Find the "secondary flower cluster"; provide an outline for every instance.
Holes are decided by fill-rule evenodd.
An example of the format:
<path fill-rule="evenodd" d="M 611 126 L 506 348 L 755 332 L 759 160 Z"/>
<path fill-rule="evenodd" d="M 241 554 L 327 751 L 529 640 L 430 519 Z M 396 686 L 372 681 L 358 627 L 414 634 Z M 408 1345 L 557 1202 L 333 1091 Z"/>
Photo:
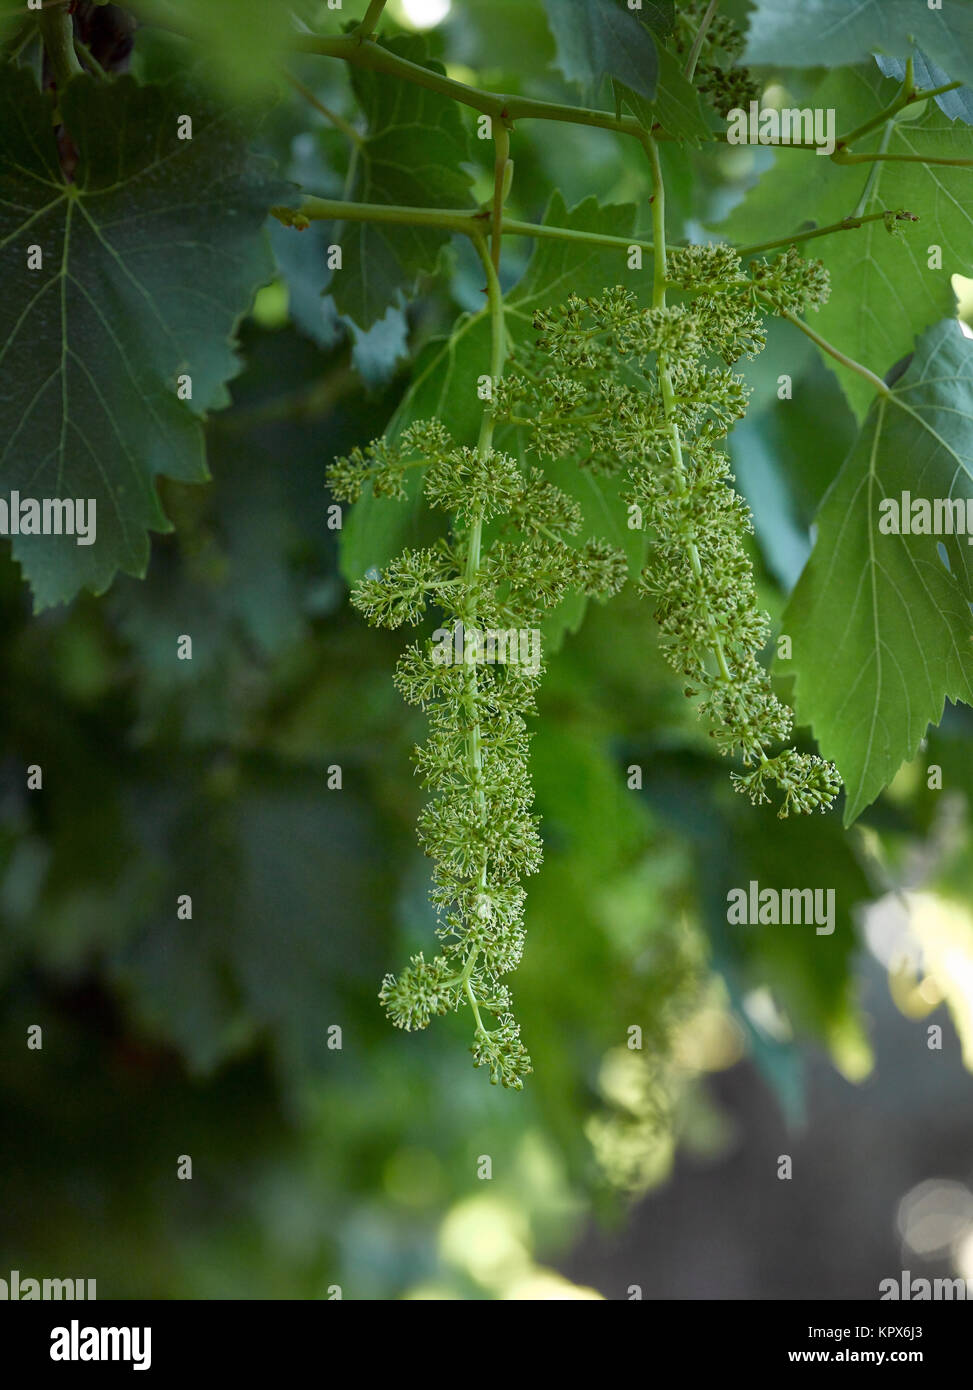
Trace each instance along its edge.
<path fill-rule="evenodd" d="M 649 559 L 640 579 L 640 590 L 653 600 L 666 659 L 684 679 L 686 696 L 702 696 L 699 709 L 721 754 L 738 756 L 748 771 L 733 774 L 733 784 L 756 804 L 771 800 L 767 788 L 774 783 L 782 795 L 779 815 L 829 808 L 841 785 L 834 765 L 790 748 L 771 758 L 766 749 L 790 736 L 793 714 L 775 695 L 757 656 L 770 634 L 767 616 L 759 611 L 751 565 L 744 544 L 753 522 L 745 501 L 733 490 L 728 458 L 718 446 L 735 420 L 745 414 L 747 395 L 742 378 L 728 368 L 743 355 L 753 357 L 765 344 L 760 311 L 763 304 L 795 312 L 820 305 L 828 293 L 827 276 L 818 263 L 803 261 L 792 248 L 771 262 L 755 262 L 745 275 L 734 252 L 726 246 L 695 246 L 671 251 L 666 265 L 669 285 L 694 296 L 685 303 L 644 309 L 631 291 L 618 287 L 586 300 L 572 295 L 561 307 L 535 314 L 539 335 L 532 360 L 508 371 L 498 392 L 497 413 L 525 428 L 539 456 L 575 455 L 596 472 L 627 473 L 631 523 L 649 532 Z"/>
<path fill-rule="evenodd" d="M 403 552 L 381 575 L 361 580 L 351 599 L 372 624 L 390 627 L 420 622 L 430 604 L 448 620 L 439 631 L 408 646 L 397 664 L 395 683 L 405 699 L 428 713 L 428 741 L 414 751 L 418 774 L 436 794 L 421 813 L 419 839 L 435 863 L 433 878 L 441 952 L 429 961 L 419 952 L 398 976 L 386 975 L 380 996 L 393 1023 L 408 1030 L 426 1027 L 432 1017 L 470 1005 L 474 1022 L 473 1063 L 488 1067 L 492 1082 L 519 1089 L 531 1067 L 503 978 L 518 965 L 524 945 L 524 877 L 539 869 L 541 849 L 528 770 L 528 716 L 533 713 L 543 662 L 523 662 L 516 641 L 496 647 L 466 641 L 472 633 L 520 633 L 537 628 L 545 613 L 573 589 L 604 598 L 620 589 L 627 575 L 625 554 L 594 538 L 577 544 L 582 517 L 577 503 L 533 468 L 525 473 L 514 458 L 491 447 L 476 450 L 455 445 L 440 423 L 423 422 L 406 429 L 395 443 L 381 440 L 336 462 L 328 476 L 336 497 L 352 503 L 367 482 L 379 495 L 402 496 L 406 469 L 422 466 L 425 499 L 452 516 L 451 534 L 431 547 Z M 486 1027 L 480 1009 L 494 1015 L 496 1027 Z"/>
<path fill-rule="evenodd" d="M 745 108 L 760 95 L 760 88 L 747 69 L 737 65 L 746 45 L 742 29 L 730 16 L 718 13 L 711 16 L 694 74 L 695 85 L 721 115 L 734 108 Z M 673 50 L 684 61 L 688 56 L 707 7 L 706 0 L 685 0 L 679 7 L 676 26 L 670 42 Z"/>

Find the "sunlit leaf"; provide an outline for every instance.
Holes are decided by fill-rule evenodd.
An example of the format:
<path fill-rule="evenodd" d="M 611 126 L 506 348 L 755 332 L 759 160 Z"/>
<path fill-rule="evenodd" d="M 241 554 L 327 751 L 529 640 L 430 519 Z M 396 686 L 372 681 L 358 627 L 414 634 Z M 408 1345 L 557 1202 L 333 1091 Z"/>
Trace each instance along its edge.
<path fill-rule="evenodd" d="M 962 506 L 973 502 L 973 343 L 949 320 L 923 334 L 907 372 L 895 383 L 891 400 L 878 399 L 818 515 L 816 545 L 786 610 L 782 626 L 793 638 L 793 660 L 785 666 L 796 673 L 795 706 L 799 718 L 811 724 L 823 754 L 835 761 L 846 784 L 845 821 L 850 824 L 892 779 L 901 764 L 914 756 L 929 724 L 940 722 L 947 699 L 973 701 L 973 567 L 966 535 L 888 534 L 880 531 L 882 499 L 954 499 Z"/>

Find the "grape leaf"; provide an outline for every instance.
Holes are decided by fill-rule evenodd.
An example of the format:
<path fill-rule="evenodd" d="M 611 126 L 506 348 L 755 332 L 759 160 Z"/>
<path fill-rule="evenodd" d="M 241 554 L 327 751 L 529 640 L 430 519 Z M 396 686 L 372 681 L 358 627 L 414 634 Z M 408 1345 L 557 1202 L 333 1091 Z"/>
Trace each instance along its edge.
<path fill-rule="evenodd" d="M 785 668 L 796 673 L 795 706 L 799 719 L 812 724 L 823 754 L 835 761 L 846 784 L 845 822 L 850 824 L 915 753 L 928 725 L 940 721 L 946 699 L 973 702 L 973 562 L 965 535 L 896 535 L 879 532 L 880 502 L 908 491 L 914 498 L 973 499 L 973 345 L 955 320 L 946 320 L 920 336 L 912 362 L 892 390 L 892 399 L 877 400 L 843 467 L 821 505 L 816 545 L 786 609 L 782 628 L 793 638 L 793 658 Z"/>
<path fill-rule="evenodd" d="M 449 337 L 431 341 L 418 356 L 410 387 L 388 428 L 388 437 L 395 437 L 415 419 L 439 418 L 459 442 L 474 444 L 484 403 L 477 395 L 477 379 L 486 371 L 490 353 L 489 321 L 485 310 L 461 316 Z M 506 329 L 511 345 L 534 338 L 533 311 L 562 301 L 570 294 L 597 294 L 607 285 L 623 283 L 646 295 L 651 295 L 651 268 L 633 272 L 626 268 L 625 247 L 607 248 L 580 242 L 539 238 L 522 279 L 504 300 Z M 342 532 L 342 571 L 352 584 L 372 567 L 383 567 L 406 546 L 421 543 L 425 518 L 417 469 L 406 474 L 407 500 L 376 498 L 367 489 L 351 511 Z M 624 505 L 618 501 L 616 525 L 610 525 L 604 487 L 569 463 L 558 466 L 557 484 L 573 492 L 585 510 L 584 534 L 600 535 L 625 548 L 634 560 L 643 535 L 626 527 Z M 636 214 L 633 205 L 600 206 L 593 196 L 568 211 L 560 194 L 553 194 L 543 220 L 548 224 L 623 237 L 631 236 Z M 495 438 L 499 448 L 511 445 L 511 435 L 499 429 Z"/>
<path fill-rule="evenodd" d="M 651 103 L 623 83 L 615 80 L 614 85 L 617 94 L 648 131 L 656 122 L 672 137 L 698 145 L 701 139 L 708 138 L 709 131 L 695 86 L 685 78 L 679 60 L 664 47 L 658 50 L 659 76 L 655 100 Z"/>
<path fill-rule="evenodd" d="M 401 358 L 407 355 L 407 323 L 403 310 L 393 305 L 365 331 L 347 319 L 342 319 L 328 290 L 329 282 L 343 273 L 336 269 L 325 276 L 322 269 L 328 264 L 328 247 L 334 240 L 332 225 L 318 220 L 299 232 L 272 218 L 269 230 L 272 248 L 287 288 L 289 311 L 293 323 L 323 350 L 331 352 L 347 331 L 353 341 L 352 364 L 370 386 L 381 386 L 392 376 Z M 345 177 L 339 178 L 327 156 L 324 139 L 301 140 L 288 131 L 288 139 L 279 141 L 282 170 L 292 182 L 326 196 L 341 196 Z"/>
<path fill-rule="evenodd" d="M 836 66 L 858 62 L 875 51 L 899 57 L 910 53 L 914 42 L 939 65 L 953 76 L 973 84 L 973 5 L 950 2 L 937 9 L 913 0 L 804 0 L 797 6 L 790 0 L 758 0 L 751 17 L 744 63 L 805 67 Z"/>
<path fill-rule="evenodd" d="M 951 120 L 959 119 L 968 124 L 973 124 L 973 90 L 966 86 L 940 93 L 933 100 Z M 949 74 L 926 58 L 920 49 L 916 49 L 913 54 L 913 80 L 916 90 L 927 91 L 946 85 L 951 81 Z M 892 58 L 876 55 L 877 66 L 884 76 L 903 82 L 906 74 L 906 60 L 898 58 Z"/>
<path fill-rule="evenodd" d="M 612 0 L 544 0 L 549 22 L 557 45 L 557 65 L 568 80 L 577 82 L 596 95 L 606 77 L 617 79 L 650 103 L 655 98 L 658 69 L 657 48 L 651 33 L 630 11 L 622 8 Z"/>
<path fill-rule="evenodd" d="M 147 531 L 171 529 L 155 491 L 156 474 L 198 483 L 207 477 L 199 415 L 228 402 L 225 382 L 239 370 L 231 336 L 256 287 L 273 273 L 261 228 L 268 205 L 285 193 L 268 160 L 251 157 L 237 120 L 189 88 L 141 88 L 128 76 L 108 84 L 79 76 L 61 94 L 62 115 L 79 155 L 74 183 L 64 182 L 47 103 L 28 70 L 0 70 L 0 263 L 5 289 L 0 308 L 4 389 L 0 399 L 0 477 L 4 491 L 19 491 L 24 498 L 95 499 L 96 542 L 79 546 L 73 536 L 18 535 L 12 545 L 40 608 L 71 599 L 83 586 L 102 593 L 118 570 L 143 576 L 149 555 Z M 192 401 L 177 400 L 177 374 L 191 376 Z M 177 138 L 177 120 L 192 115 L 192 139 Z M 40 248 L 42 267 L 29 270 L 30 247 Z"/>
<path fill-rule="evenodd" d="M 801 218 L 826 226 L 856 212 L 905 209 L 920 218 L 917 224 L 903 222 L 899 233 L 891 236 L 881 220 L 839 232 L 806 246 L 806 252 L 820 257 L 831 273 L 831 299 L 814 318 L 816 328 L 845 354 L 881 373 L 910 351 L 915 335 L 931 323 L 956 311 L 951 274 L 973 274 L 973 169 L 890 162 L 839 166 L 820 156 L 787 151 L 719 229 L 732 240 L 757 243 L 801 226 Z M 876 151 L 885 139 L 887 153 L 963 158 L 973 158 L 973 129 L 954 123 L 931 102 L 918 120 L 897 120 L 886 136 L 880 129 L 854 144 L 857 152 Z M 893 90 L 872 65 L 829 74 L 810 101 L 811 106 L 836 109 L 838 129 L 852 129 L 886 104 Z M 867 381 L 828 358 L 860 420 L 867 412 L 873 396 Z M 930 267 L 931 247 L 941 247 L 942 267 Z M 788 207 L 801 210 L 786 220 Z"/>
<path fill-rule="evenodd" d="M 670 34 L 675 27 L 676 19 L 675 0 L 643 0 L 638 4 L 629 5 L 625 0 L 625 7 L 631 12 L 637 12 L 636 17 L 654 33 L 663 36 Z"/>
<path fill-rule="evenodd" d="M 355 196 L 358 201 L 385 204 L 456 208 L 470 205 L 471 178 L 460 166 L 470 158 L 467 132 L 455 102 L 437 93 L 383 74 L 355 68 L 351 74 L 355 92 L 367 122 L 367 133 L 359 152 L 360 177 Z M 420 273 L 435 271 L 440 252 L 451 234 L 440 228 L 362 222 L 347 225 L 342 233 L 343 267 L 330 284 L 337 308 L 361 328 L 367 328 L 386 313 L 402 291 L 410 291 Z M 442 65 L 427 59 L 425 40 L 408 35 L 382 44 L 399 56 L 442 73 Z"/>

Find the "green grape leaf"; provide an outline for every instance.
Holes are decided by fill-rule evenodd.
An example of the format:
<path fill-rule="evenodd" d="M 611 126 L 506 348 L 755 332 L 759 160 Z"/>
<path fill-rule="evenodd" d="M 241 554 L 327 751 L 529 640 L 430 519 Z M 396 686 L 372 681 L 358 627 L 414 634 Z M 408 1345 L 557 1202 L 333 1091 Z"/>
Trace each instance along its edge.
<path fill-rule="evenodd" d="M 933 100 L 951 120 L 959 119 L 968 124 L 973 124 L 973 89 L 963 86 L 937 95 Z M 916 49 L 913 54 L 913 80 L 916 90 L 927 91 L 949 84 L 951 80 L 948 73 L 928 59 L 920 50 Z M 899 58 L 888 58 L 876 54 L 876 63 L 884 76 L 893 78 L 900 83 L 904 81 L 906 74 L 906 60 Z"/>
<path fill-rule="evenodd" d="M 651 33 L 630 10 L 621 7 L 612 0 L 544 0 L 549 22 L 557 45 L 557 65 L 568 80 L 577 82 L 596 96 L 606 76 L 619 80 L 649 103 L 655 99 L 658 70 L 657 48 Z M 665 24 L 665 12 L 651 5 L 657 23 Z"/>
<path fill-rule="evenodd" d="M 485 310 L 461 316 L 449 337 L 429 342 L 418 357 L 410 386 L 386 433 L 392 439 L 416 419 L 439 418 L 459 442 L 475 443 L 484 403 L 477 394 L 478 379 L 486 371 L 490 353 L 489 321 Z M 587 295 L 600 293 L 606 285 L 624 283 L 647 298 L 651 295 L 651 265 L 640 271 L 627 270 L 626 247 L 602 247 L 579 241 L 539 238 L 523 277 L 505 299 L 505 323 L 510 346 L 530 342 L 536 334 L 531 321 L 535 310 L 563 301 L 572 293 Z M 382 568 L 406 546 L 423 543 L 430 520 L 421 498 L 419 469 L 406 474 L 406 501 L 374 497 L 368 488 L 352 509 L 342 530 L 342 571 L 352 584 L 373 567 Z M 624 504 L 607 505 L 613 484 L 580 472 L 573 460 L 544 466 L 551 479 L 578 499 L 584 511 L 583 534 L 601 536 L 626 549 L 633 566 L 641 563 L 644 534 L 627 528 Z M 636 209 L 631 205 L 601 206 L 593 196 L 569 210 L 560 194 L 553 194 L 545 215 L 545 224 L 622 237 L 632 236 Z M 499 448 L 518 447 L 512 431 L 500 429 L 495 437 Z M 572 626 L 580 622 L 583 605 L 569 616 Z"/>
<path fill-rule="evenodd" d="M 657 123 L 674 138 L 698 145 L 701 140 L 709 137 L 709 130 L 695 86 L 686 79 L 677 58 L 665 48 L 659 48 L 659 78 L 655 100 L 650 103 L 622 82 L 616 80 L 613 84 L 617 95 L 636 117 L 647 131 Z"/>
<path fill-rule="evenodd" d="M 641 6 L 629 7 L 626 0 L 626 8 L 635 14 L 637 18 L 655 34 L 662 36 L 670 34 L 676 26 L 676 11 L 675 0 L 642 0 Z"/>
<path fill-rule="evenodd" d="M 360 174 L 354 197 L 361 202 L 456 208 L 470 205 L 471 177 L 460 167 L 470 156 L 467 131 L 454 100 L 383 73 L 354 69 L 351 74 L 355 93 L 367 121 L 367 133 L 359 152 Z M 346 225 L 342 233 L 343 267 L 332 279 L 330 288 L 338 309 L 361 328 L 369 328 L 405 292 L 411 291 L 419 274 L 433 272 L 451 233 L 441 228 L 359 222 Z M 441 73 L 443 66 L 427 59 L 425 40 L 407 35 L 382 44 L 392 53 Z"/>
<path fill-rule="evenodd" d="M 812 725 L 823 755 L 836 762 L 846 785 L 845 822 L 849 825 L 874 800 L 906 760 L 913 758 L 929 724 L 941 720 L 946 699 L 973 702 L 973 561 L 965 534 L 885 534 L 882 499 L 955 499 L 968 509 L 973 499 L 973 345 L 955 320 L 946 320 L 922 334 L 909 367 L 893 387 L 891 399 L 878 399 L 817 515 L 817 542 L 785 612 L 782 629 L 792 637 L 794 657 L 779 668 L 796 676 L 794 703 L 798 718 Z"/>
<path fill-rule="evenodd" d="M 908 0 L 804 0 L 797 6 L 790 0 L 759 0 L 751 13 L 744 63 L 807 67 L 848 65 L 878 52 L 894 56 L 908 55 L 914 43 L 953 76 L 973 83 L 973 7 L 965 3 L 947 3 L 938 8 Z"/>
<path fill-rule="evenodd" d="M 890 162 L 840 165 L 813 154 L 782 151 L 771 174 L 765 175 L 719 230 L 731 240 L 756 244 L 799 228 L 801 212 L 787 220 L 786 208 L 800 209 L 819 226 L 838 222 L 855 212 L 908 211 L 920 221 L 898 223 L 899 231 L 892 236 L 880 220 L 808 243 L 805 253 L 820 257 L 830 272 L 832 285 L 830 301 L 813 318 L 815 327 L 845 354 L 881 373 L 910 351 L 915 336 L 929 324 L 956 311 L 951 276 L 973 274 L 973 168 Z M 973 129 L 953 122 L 931 102 L 918 120 L 896 120 L 890 132 L 877 131 L 855 143 L 856 152 L 886 151 L 916 157 L 973 158 Z M 871 65 L 829 74 L 807 104 L 836 111 L 837 129 L 852 129 L 886 104 L 894 90 Z M 867 381 L 828 358 L 860 420 L 867 413 L 873 396 Z"/>
<path fill-rule="evenodd" d="M 0 70 L 0 268 L 5 289 L 0 308 L 4 389 L 0 399 L 0 476 L 3 492 L 18 491 L 23 499 L 93 499 L 96 505 L 95 543 L 78 546 L 75 535 L 17 535 L 12 549 L 33 589 L 37 609 L 72 599 L 83 586 L 102 593 L 119 570 L 142 577 L 149 557 L 148 530 L 171 530 L 154 488 L 157 474 L 198 483 L 207 479 L 200 414 L 229 402 L 225 382 L 239 371 L 232 335 L 256 288 L 272 276 L 272 263 L 261 230 L 268 206 L 285 193 L 268 160 L 251 157 L 237 120 L 188 87 L 140 87 L 128 76 L 108 84 L 79 76 L 61 94 L 62 115 L 79 156 L 73 184 L 64 182 L 47 103 L 28 70 Z M 177 399 L 177 377 L 191 377 L 191 401 Z M 192 139 L 179 139 L 176 123 L 191 114 Z"/>

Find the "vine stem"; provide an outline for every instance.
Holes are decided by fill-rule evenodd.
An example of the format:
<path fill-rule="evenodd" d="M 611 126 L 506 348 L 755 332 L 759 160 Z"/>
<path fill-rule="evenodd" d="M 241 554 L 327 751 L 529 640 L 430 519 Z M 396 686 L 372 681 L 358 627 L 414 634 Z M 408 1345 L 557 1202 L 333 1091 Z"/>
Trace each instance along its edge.
<path fill-rule="evenodd" d="M 498 271 L 503 230 L 503 209 L 510 151 L 510 136 L 506 125 L 501 122 L 494 126 L 495 163 L 494 186 L 491 226 L 491 250 L 494 269 Z"/>
<path fill-rule="evenodd" d="M 354 32 L 363 39 L 369 39 L 375 31 L 386 5 L 387 0 L 370 0 L 365 14 L 360 24 Z"/>
<path fill-rule="evenodd" d="M 297 209 L 277 205 L 269 211 L 285 225 L 300 227 L 316 220 L 340 221 L 351 220 L 432 226 L 470 236 L 482 261 L 485 254 L 490 266 L 487 284 L 492 322 L 499 320 L 500 328 L 493 333 L 495 353 L 491 372 L 494 380 L 500 379 L 503 357 L 503 308 L 494 258 L 498 251 L 488 252 L 484 238 L 486 222 L 490 222 L 494 248 L 498 247 L 496 202 L 491 212 L 470 212 L 463 210 L 358 203 L 308 196 Z M 655 141 L 643 132 L 643 141 L 653 166 L 653 242 L 518 221 L 499 216 L 499 233 L 573 241 L 625 250 L 634 245 L 654 254 L 654 307 L 664 307 L 667 282 L 664 218 L 664 190 Z M 889 217 L 889 211 L 847 218 L 826 227 L 738 249 L 740 257 L 852 228 Z M 796 315 L 785 311 L 782 315 L 813 340 L 823 351 L 868 381 L 879 394 L 888 395 L 890 390 L 876 374 L 862 364 L 846 356 Z M 668 369 L 660 370 L 664 402 L 667 382 L 670 401 L 675 401 Z M 484 428 L 490 420 L 489 449 L 492 436 L 492 416 L 489 410 L 484 412 Z M 893 216 L 916 221 L 914 215 L 899 211 Z M 766 303 L 771 303 L 758 291 L 754 292 Z"/>
<path fill-rule="evenodd" d="M 914 88 L 914 60 L 910 57 L 906 62 L 906 69 L 903 82 L 896 96 L 887 106 L 836 141 L 836 151 L 848 147 L 856 140 L 876 129 L 886 121 L 893 119 L 898 112 L 911 104 L 940 95 L 960 87 L 962 83 L 958 81 L 952 81 L 934 88 L 918 91 Z"/>
<path fill-rule="evenodd" d="M 868 215 L 853 215 L 831 224 L 769 241 L 737 248 L 741 260 L 747 256 L 757 254 L 778 247 L 795 244 L 840 231 L 856 229 L 867 223 L 892 218 L 905 221 L 919 221 L 917 216 L 902 210 L 894 212 L 890 210 L 882 210 Z"/>
<path fill-rule="evenodd" d="M 299 228 L 313 221 L 363 221 L 418 226 L 430 226 L 466 235 L 476 240 L 482 237 L 488 221 L 495 244 L 497 223 L 501 234 L 560 240 L 627 251 L 634 246 L 653 255 L 655 242 L 633 237 L 626 237 L 522 221 L 498 215 L 496 203 L 490 212 L 384 204 L 362 203 L 307 195 L 297 208 L 280 205 L 271 208 L 270 213 L 285 225 Z M 786 246 L 842 231 L 856 229 L 868 223 L 893 217 L 900 220 L 917 221 L 916 215 L 903 211 L 884 210 L 866 215 L 854 215 L 827 226 L 736 249 L 741 259 L 779 246 Z"/>
<path fill-rule="evenodd" d="M 656 142 L 647 134 L 643 142 L 651 164 L 653 187 L 652 209 L 654 242 L 656 249 L 653 272 L 653 308 L 666 308 L 667 264 L 667 250 L 665 224 L 665 197 L 664 182 Z M 670 455 L 677 487 L 681 496 L 686 494 L 687 483 L 678 424 L 675 417 L 675 394 L 666 356 L 660 351 L 657 355 L 657 366 L 665 416 L 668 426 Z M 729 684 L 731 677 L 722 642 L 708 607 L 705 611 L 711 647 L 723 677 Z M 702 598 L 702 567 L 697 544 L 690 539 L 687 546 L 692 569 Z"/>
<path fill-rule="evenodd" d="M 404 58 L 363 35 L 364 23 L 348 33 L 331 36 L 299 31 L 287 36 L 290 51 L 337 58 L 355 66 L 389 75 L 439 93 L 482 113 L 509 123 L 522 119 L 543 119 L 603 129 L 628 135 L 642 141 L 647 132 L 635 116 L 538 100 L 524 96 L 490 92 L 464 83 Z M 130 0 L 131 7 L 147 22 L 190 39 L 203 37 L 189 25 L 174 26 L 156 0 Z M 790 142 L 774 148 L 818 150 L 818 144 Z M 926 163 L 950 163 L 965 167 L 973 165 L 973 159 L 953 161 L 927 159 Z M 914 94 L 913 101 L 951 89 L 957 83 L 943 88 Z M 669 141 L 677 138 L 657 128 L 655 138 Z M 726 133 L 714 132 L 713 141 L 727 141 Z M 889 155 L 889 159 L 907 159 L 907 156 Z M 868 157 L 855 156 L 851 163 Z"/>
<path fill-rule="evenodd" d="M 639 120 L 632 116 L 538 100 L 524 96 L 495 93 L 471 86 L 401 57 L 354 31 L 347 35 L 330 36 L 302 33 L 291 35 L 292 50 L 342 59 L 353 65 L 390 75 L 437 92 L 480 112 L 509 123 L 522 119 L 542 119 L 594 127 L 626 134 L 643 142 L 646 132 Z M 831 158 L 837 162 L 861 162 L 871 157 L 866 155 L 851 156 L 837 147 Z M 816 150 L 820 147 L 813 142 L 780 142 L 775 148 Z M 945 161 L 930 159 L 926 163 L 951 163 L 966 167 L 973 164 L 973 160 Z M 929 93 L 912 93 L 910 102 L 939 93 L 940 89 L 931 89 Z M 677 138 L 660 129 L 655 137 L 666 140 Z M 714 140 L 727 140 L 726 132 L 714 134 Z M 909 156 L 889 155 L 889 159 L 908 160 Z M 876 124 L 887 118 L 883 112 Z"/>
<path fill-rule="evenodd" d="M 687 61 L 684 75 L 687 81 L 692 81 L 702 46 L 707 32 L 718 8 L 719 0 L 711 0 L 697 30 Z"/>
<path fill-rule="evenodd" d="M 97 76 L 101 81 L 111 81 L 109 74 L 94 55 L 89 46 L 82 41 L 78 36 L 74 34 L 73 46 L 83 70 L 85 63 L 93 75 Z"/>
<path fill-rule="evenodd" d="M 37 20 L 44 48 L 51 66 L 58 91 L 62 90 L 72 77 L 83 71 L 74 49 L 73 21 L 67 7 L 56 9 L 44 9 L 38 13 Z"/>
<path fill-rule="evenodd" d="M 877 163 L 873 163 L 870 169 L 854 212 L 855 217 L 863 214 L 868 205 L 881 176 L 881 166 Z M 888 147 L 894 128 L 894 120 L 889 120 L 885 126 L 879 147 L 878 154 L 884 154 Z"/>
<path fill-rule="evenodd" d="M 315 94 L 290 72 L 285 70 L 285 76 L 290 85 L 315 109 L 348 138 L 356 149 L 360 149 L 364 142 L 364 137 L 352 124 L 321 101 Z"/>
<path fill-rule="evenodd" d="M 866 380 L 878 394 L 884 397 L 892 397 L 892 392 L 885 382 L 867 367 L 843 353 L 811 327 L 797 315 L 786 309 L 778 309 L 774 311 L 779 313 L 812 340 L 828 355 Z M 773 308 L 772 303 L 759 289 L 756 296 Z"/>
<path fill-rule="evenodd" d="M 643 124 L 634 116 L 540 100 L 524 96 L 492 92 L 464 83 L 404 58 L 369 39 L 362 40 L 357 30 L 349 34 L 330 36 L 307 33 L 294 33 L 289 40 L 292 51 L 337 58 L 355 66 L 392 76 L 436 92 L 491 117 L 509 123 L 522 119 L 540 119 L 594 127 L 629 135 L 641 141 L 646 133 Z M 816 144 L 791 142 L 781 148 L 818 149 Z M 664 131 L 656 131 L 657 138 L 666 140 L 675 139 Z M 714 135 L 714 140 L 726 140 L 724 133 Z"/>
<path fill-rule="evenodd" d="M 966 158 L 947 158 L 913 154 L 887 153 L 839 153 L 837 150 L 832 160 L 841 165 L 848 165 L 879 162 L 894 162 L 919 163 L 928 166 L 969 167 L 973 164 L 973 160 Z"/>
<path fill-rule="evenodd" d="M 969 160 L 943 158 L 930 156 L 888 153 L 886 149 L 896 115 L 908 105 L 941 95 L 962 85 L 958 80 L 918 92 L 914 85 L 914 62 L 911 57 L 906 60 L 905 76 L 898 93 L 886 107 L 837 140 L 831 157 L 832 161 L 840 165 L 882 161 L 909 162 L 964 167 L 970 164 Z M 881 127 L 884 123 L 886 127 L 884 140 L 878 153 L 854 153 L 849 149 L 853 142 Z"/>
<path fill-rule="evenodd" d="M 914 63 L 911 57 L 906 62 L 904 79 L 896 95 L 888 105 L 845 135 L 838 138 L 836 142 L 836 152 L 849 146 L 856 139 L 876 129 L 886 121 L 891 119 L 902 109 L 917 98 L 914 91 Z"/>
<path fill-rule="evenodd" d="M 491 336 L 490 376 L 494 389 L 502 374 L 506 352 L 506 342 L 502 292 L 493 256 L 482 232 L 472 238 L 485 273 Z M 467 752 L 473 785 L 477 788 L 477 801 L 481 825 L 485 831 L 488 813 L 483 785 L 482 735 L 476 705 L 478 688 L 475 662 L 469 666 L 470 727 L 467 739 Z M 481 511 L 473 520 L 469 531 L 464 579 L 468 593 L 476 581 L 481 559 L 483 516 Z M 495 420 L 492 399 L 486 403 L 481 419 L 477 448 L 479 459 L 486 461 L 491 454 Z M 475 946 L 466 958 L 461 977 L 464 989 L 472 1008 L 478 1033 L 485 1031 L 470 978 L 479 952 Z M 480 872 L 480 889 L 485 892 L 487 880 L 488 851 L 484 849 Z M 502 195 L 502 185 L 496 196 L 498 200 Z"/>
<path fill-rule="evenodd" d="M 291 36 L 291 48 L 297 51 L 339 58 L 355 66 L 397 77 L 451 98 L 496 120 L 511 122 L 518 119 L 535 118 L 593 126 L 642 138 L 643 128 L 635 117 L 626 115 L 617 117 L 610 112 L 577 107 L 520 96 L 489 92 L 469 85 L 404 58 L 353 32 L 346 35 L 332 36 L 298 33 Z"/>
<path fill-rule="evenodd" d="M 436 227 L 475 237 L 481 235 L 487 222 L 494 228 L 496 221 L 496 206 L 489 212 L 460 209 L 428 208 L 399 205 L 358 203 L 309 195 L 295 208 L 279 205 L 270 209 L 271 214 L 286 225 L 299 226 L 314 221 L 370 221 Z M 562 240 L 626 251 L 634 246 L 652 254 L 653 243 L 636 237 L 625 237 L 518 220 L 503 216 L 501 211 L 499 225 L 502 234 Z"/>

